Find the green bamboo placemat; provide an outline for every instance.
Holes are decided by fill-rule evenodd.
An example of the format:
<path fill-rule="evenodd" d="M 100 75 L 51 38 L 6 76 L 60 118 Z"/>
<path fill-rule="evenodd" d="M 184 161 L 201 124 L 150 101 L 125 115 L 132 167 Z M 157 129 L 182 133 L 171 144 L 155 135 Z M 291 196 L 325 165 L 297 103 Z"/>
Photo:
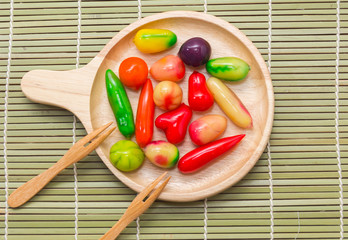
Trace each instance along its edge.
<path fill-rule="evenodd" d="M 68 111 L 31 102 L 25 98 L 20 89 L 20 80 L 24 73 L 33 69 L 67 70 L 82 66 L 89 62 L 118 31 L 141 17 L 169 10 L 190 10 L 204 12 L 221 17 L 241 29 L 260 50 L 271 71 L 276 101 L 274 126 L 269 145 L 253 170 L 235 186 L 218 195 L 202 201 L 187 203 L 156 202 L 149 210 L 123 232 L 119 239 L 319 239 L 344 239 L 348 230 L 347 224 L 348 130 L 348 1 L 312 0 L 172 0 L 135 0 L 130 1 L 78 0 L 1 0 L 0 5 L 0 131 L 1 138 L 0 191 L 0 240 L 40 240 L 97 239 L 117 221 L 136 194 L 120 182 L 104 165 L 95 153 L 76 165 L 77 169 L 67 169 L 26 205 L 18 209 L 9 209 L 5 202 L 6 196 L 19 186 L 51 165 L 63 155 L 75 140 L 86 134 L 82 126 Z"/>

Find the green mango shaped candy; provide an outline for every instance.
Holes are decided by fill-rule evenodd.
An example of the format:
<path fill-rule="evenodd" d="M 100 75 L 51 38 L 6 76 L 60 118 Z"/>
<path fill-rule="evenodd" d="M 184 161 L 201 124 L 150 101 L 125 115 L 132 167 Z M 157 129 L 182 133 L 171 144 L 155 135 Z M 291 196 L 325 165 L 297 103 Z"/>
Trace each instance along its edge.
<path fill-rule="evenodd" d="M 145 155 L 142 149 L 135 143 L 129 140 L 120 140 L 111 147 L 110 152 L 110 161 L 115 167 L 121 171 L 123 171 L 127 172 L 132 171 L 140 167 L 144 161 Z"/>
<path fill-rule="evenodd" d="M 217 58 L 209 60 L 206 65 L 206 68 L 209 74 L 219 79 L 230 81 L 238 81 L 244 79 L 247 75 L 250 69 L 250 67 L 246 62 L 241 59 L 234 57 L 220 57 L 222 58 Z"/>

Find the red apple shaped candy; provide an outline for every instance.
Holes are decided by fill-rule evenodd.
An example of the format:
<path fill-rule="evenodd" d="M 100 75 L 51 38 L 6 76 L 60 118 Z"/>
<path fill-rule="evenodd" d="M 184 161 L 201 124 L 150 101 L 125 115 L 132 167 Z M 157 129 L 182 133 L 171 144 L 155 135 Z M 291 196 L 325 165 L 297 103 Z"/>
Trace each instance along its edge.
<path fill-rule="evenodd" d="M 192 111 L 186 104 L 182 103 L 179 107 L 174 110 L 164 113 L 160 115 L 156 118 L 155 123 L 156 127 L 163 130 L 165 133 L 167 139 L 170 143 L 175 144 L 182 142 L 184 140 L 187 130 L 187 128 L 191 119 L 192 115 Z"/>
<path fill-rule="evenodd" d="M 169 55 L 159 60 L 152 65 L 150 69 L 150 73 L 153 78 L 158 81 L 172 81 L 177 82 L 183 79 L 185 74 L 185 66 L 182 60 L 177 56 L 171 55 Z"/>
<path fill-rule="evenodd" d="M 205 111 L 209 109 L 214 103 L 214 99 L 206 84 L 206 80 L 204 75 L 195 71 L 190 75 L 189 79 L 188 88 L 188 101 L 190 106 L 192 110 L 199 111 Z"/>

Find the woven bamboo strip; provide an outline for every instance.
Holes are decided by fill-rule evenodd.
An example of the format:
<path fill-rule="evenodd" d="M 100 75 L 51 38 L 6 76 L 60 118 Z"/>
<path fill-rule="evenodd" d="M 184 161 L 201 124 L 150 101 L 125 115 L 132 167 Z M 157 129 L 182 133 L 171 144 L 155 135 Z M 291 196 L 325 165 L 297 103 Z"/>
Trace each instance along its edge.
<path fill-rule="evenodd" d="M 272 162 L 274 175 L 275 223 L 275 238 L 280 239 L 294 239 L 298 231 L 297 211 L 301 214 L 301 233 L 297 239 L 319 238 L 324 239 L 336 239 L 339 233 L 338 210 L 338 187 L 335 152 L 334 118 L 335 106 L 334 100 L 335 34 L 336 1 L 309 0 L 304 3 L 298 1 L 273 0 L 272 59 L 272 73 L 276 96 L 276 111 L 274 129 L 271 139 Z M 8 143 L 11 181 L 10 188 L 14 188 L 59 158 L 69 144 L 70 129 L 68 113 L 60 109 L 33 104 L 24 99 L 19 86 L 21 76 L 28 70 L 37 68 L 63 70 L 73 68 L 76 49 L 76 3 L 72 1 L 58 1 L 24 0 L 22 4 L 15 3 L 15 30 L 10 92 Z M 208 239 L 269 239 L 269 196 L 266 155 L 263 155 L 254 170 L 238 186 L 208 200 Z M 135 194 L 115 179 L 94 155 L 79 165 L 79 191 L 81 204 L 79 220 L 81 239 L 96 239 L 107 230 L 122 213 Z M 73 234 L 73 204 L 73 185 L 71 181 L 72 169 L 68 169 L 24 209 L 11 216 L 11 239 L 22 239 L 21 234 L 26 234 L 26 239 L 69 239 Z M 116 32 L 137 18 L 137 1 L 118 1 L 114 2 L 100 1 L 86 2 L 82 1 L 81 63 L 86 64 Z M 183 204 L 158 203 L 141 218 L 141 239 L 203 239 L 203 202 Z M 268 1 L 249 0 L 237 3 L 225 0 L 208 1 L 208 13 L 221 16 L 243 30 L 254 42 L 267 59 L 267 41 Z M 203 11 L 203 1 L 176 1 L 174 7 L 172 1 L 150 1 L 142 0 L 143 17 L 161 11 L 180 9 Z M 7 44 L 7 17 L 0 19 L 0 53 L 4 60 L 0 60 L 0 75 L 5 71 Z M 341 127 L 342 156 L 347 158 L 347 103 L 343 96 L 340 101 L 344 115 L 340 121 Z M 133 223 L 119 239 L 135 239 L 136 227 Z M 5 0 L 1 6 L 0 15 L 7 14 L 9 0 Z M 346 65 L 347 58 L 343 49 L 341 64 Z M 47 7 L 45 13 L 36 11 L 38 6 Z M 343 67 L 340 67 L 342 79 L 348 76 Z M 342 34 L 347 33 L 346 23 L 342 23 Z M 77 134 L 82 136 L 85 132 L 80 125 Z M 346 48 L 346 42 L 341 42 L 342 49 Z M 39 140 L 44 134 L 46 141 Z M 347 41 L 343 34 L 341 40 Z M 342 93 L 347 90 L 341 86 Z M 342 8 L 348 4 L 342 2 Z M 342 16 L 344 22 L 348 17 Z M 0 82 L 0 89 L 4 89 Z"/>

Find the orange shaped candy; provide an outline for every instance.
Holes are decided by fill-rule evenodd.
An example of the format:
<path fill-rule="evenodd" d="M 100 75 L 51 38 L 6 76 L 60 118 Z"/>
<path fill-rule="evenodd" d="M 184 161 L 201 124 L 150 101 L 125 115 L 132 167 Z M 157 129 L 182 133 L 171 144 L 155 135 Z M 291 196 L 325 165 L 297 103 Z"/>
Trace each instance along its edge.
<path fill-rule="evenodd" d="M 150 73 L 153 78 L 158 81 L 172 81 L 176 82 L 181 80 L 184 78 L 185 74 L 185 66 L 182 60 L 177 56 L 171 55 L 169 55 L 159 60 L 152 65 L 150 69 Z"/>
<path fill-rule="evenodd" d="M 148 74 L 148 67 L 145 61 L 140 58 L 136 57 L 131 57 L 122 61 L 122 62 L 119 67 L 119 77 L 121 81 L 124 85 L 128 87 L 136 90 L 138 89 L 146 82 Z"/>

